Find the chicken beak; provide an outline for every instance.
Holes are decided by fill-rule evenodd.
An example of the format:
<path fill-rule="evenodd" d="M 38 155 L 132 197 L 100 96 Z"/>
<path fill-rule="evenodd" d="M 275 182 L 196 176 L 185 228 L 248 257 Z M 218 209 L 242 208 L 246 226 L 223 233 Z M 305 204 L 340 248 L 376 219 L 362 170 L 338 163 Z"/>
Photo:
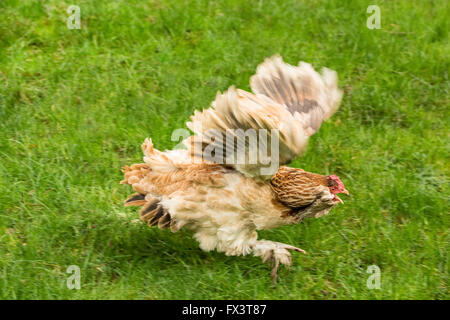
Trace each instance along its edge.
<path fill-rule="evenodd" d="M 341 193 L 348 195 L 349 195 L 349 190 L 348 192 L 345 188 Z"/>

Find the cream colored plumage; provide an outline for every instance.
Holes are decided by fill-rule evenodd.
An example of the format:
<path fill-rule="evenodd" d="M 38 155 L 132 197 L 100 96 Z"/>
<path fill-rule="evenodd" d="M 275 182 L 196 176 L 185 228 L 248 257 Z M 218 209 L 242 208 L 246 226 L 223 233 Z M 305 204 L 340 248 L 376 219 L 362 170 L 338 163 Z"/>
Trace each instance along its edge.
<path fill-rule="evenodd" d="M 335 192 L 330 190 L 338 185 L 332 178 L 309 173 L 302 170 L 279 166 L 288 163 L 303 151 L 310 136 L 318 130 L 323 120 L 328 119 L 337 108 L 342 95 L 337 86 L 336 73 L 326 68 L 320 76 L 309 64 L 302 62 L 296 67 L 285 64 L 278 55 L 264 61 L 250 81 L 254 94 L 232 87 L 223 94 L 219 94 L 209 109 L 195 112 L 187 126 L 195 133 L 185 141 L 187 148 L 162 152 L 155 149 L 150 138 L 143 143 L 144 163 L 124 167 L 124 178 L 121 183 L 130 184 L 137 193 L 126 200 L 125 205 L 143 206 L 140 217 L 151 225 L 158 225 L 162 228 L 169 227 L 174 232 L 184 227 L 193 230 L 202 250 L 209 251 L 215 249 L 228 255 L 242 255 L 251 254 L 273 260 L 275 264 L 272 274 L 275 278 L 279 263 L 290 265 L 291 259 L 289 250 L 304 251 L 292 246 L 271 241 L 257 239 L 257 230 L 274 228 L 288 224 L 298 223 L 306 217 L 321 216 L 337 204 Z M 265 129 L 269 136 L 266 144 L 252 144 L 244 140 L 245 160 L 242 164 L 219 152 L 207 153 L 208 148 L 225 150 L 225 135 L 231 129 Z M 265 161 L 276 154 L 270 147 L 274 138 L 279 144 L 277 166 L 271 170 Z M 257 162 L 249 163 L 250 154 L 255 151 L 258 155 Z M 269 151 L 263 156 L 259 150 L 265 146 Z M 243 150 L 234 145 L 234 151 Z M 240 140 L 236 133 L 233 138 Z"/>

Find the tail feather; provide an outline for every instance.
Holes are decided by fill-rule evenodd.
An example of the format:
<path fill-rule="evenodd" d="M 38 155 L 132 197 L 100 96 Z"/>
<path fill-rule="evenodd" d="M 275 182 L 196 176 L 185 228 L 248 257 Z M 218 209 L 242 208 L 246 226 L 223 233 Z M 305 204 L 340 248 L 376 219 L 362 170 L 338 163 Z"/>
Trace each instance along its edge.
<path fill-rule="evenodd" d="M 159 220 L 158 222 L 158 226 L 160 229 L 164 229 L 170 226 L 172 219 L 171 221 L 171 217 L 169 213 L 165 213 Z"/>
<path fill-rule="evenodd" d="M 125 206 L 142 206 L 146 204 L 145 196 L 144 194 L 136 193 L 134 194 L 133 194 L 128 198 L 125 200 L 124 205 Z"/>
<path fill-rule="evenodd" d="M 153 226 L 158 225 L 159 228 L 164 229 L 170 227 L 173 232 L 177 231 L 183 226 L 176 222 L 167 210 L 161 205 L 160 199 L 155 196 L 161 195 L 164 186 L 161 182 L 158 187 L 153 184 L 154 180 L 164 175 L 168 176 L 175 171 L 181 169 L 187 163 L 189 159 L 187 150 L 177 150 L 162 152 L 154 148 L 151 139 L 146 139 L 142 146 L 145 157 L 144 162 L 123 167 L 124 179 L 119 183 L 131 185 L 136 192 L 128 197 L 123 204 L 126 206 L 143 206 L 139 213 L 141 220 L 145 221 L 149 226 Z"/>
<path fill-rule="evenodd" d="M 162 229 L 169 227 L 172 221 L 171 217 L 169 213 L 160 203 L 159 199 L 154 198 L 151 200 L 146 202 L 144 206 L 140 211 L 140 216 L 141 220 L 145 221 L 149 226 L 153 226 L 158 225 L 159 228 Z"/>

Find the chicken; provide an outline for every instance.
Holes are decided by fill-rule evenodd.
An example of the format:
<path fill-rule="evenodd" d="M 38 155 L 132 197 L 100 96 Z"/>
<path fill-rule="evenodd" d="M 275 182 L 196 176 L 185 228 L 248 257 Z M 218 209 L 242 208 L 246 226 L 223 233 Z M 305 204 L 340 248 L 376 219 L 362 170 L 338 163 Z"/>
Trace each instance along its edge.
<path fill-rule="evenodd" d="M 257 230 L 270 229 L 289 224 L 296 224 L 309 217 L 321 217 L 341 202 L 338 193 L 348 193 L 339 177 L 332 175 L 327 176 L 285 166 L 305 149 L 309 137 L 319 129 L 323 121 L 329 118 L 338 108 L 342 95 L 337 86 L 337 74 L 325 68 L 320 76 L 309 64 L 302 62 L 297 67 L 285 64 L 279 55 L 264 60 L 250 80 L 252 93 L 231 87 L 223 94 L 219 93 L 210 108 L 194 113 L 187 125 L 194 133 L 184 141 L 186 148 L 162 152 L 154 148 L 151 138 L 143 142 L 144 163 L 123 167 L 124 178 L 120 183 L 131 185 L 136 192 L 125 201 L 125 206 L 142 206 L 139 217 L 150 225 L 175 232 L 184 227 L 193 231 L 201 249 L 207 251 L 215 250 L 233 256 L 253 254 L 262 258 L 263 262 L 273 261 L 272 277 L 276 280 L 279 264 L 291 265 L 291 251 L 306 253 L 303 249 L 273 241 L 258 239 Z"/>

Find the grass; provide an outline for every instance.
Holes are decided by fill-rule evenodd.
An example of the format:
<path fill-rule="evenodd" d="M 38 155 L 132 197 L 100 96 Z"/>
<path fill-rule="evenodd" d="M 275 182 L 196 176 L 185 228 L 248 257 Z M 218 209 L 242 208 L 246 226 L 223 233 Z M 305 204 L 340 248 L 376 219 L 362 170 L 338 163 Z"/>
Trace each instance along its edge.
<path fill-rule="evenodd" d="M 449 9 L 447 1 L 201 1 L 25 1 L 3 0 L 0 5 L 0 299 L 422 299 L 449 299 L 449 129 Z M 287 62 L 309 61 L 317 68 L 325 66 L 337 71 L 345 93 L 339 112 L 311 139 L 306 155 L 291 164 L 313 172 L 339 174 L 352 194 L 345 204 L 323 218 L 259 233 L 264 238 L 296 245 L 307 250 L 309 255 L 294 254 L 291 272 L 281 271 L 278 286 L 271 286 L 270 269 L 255 257 L 228 257 L 216 252 L 203 253 L 187 230 L 173 234 L 136 223 L 137 210 L 121 206 L 130 189 L 119 184 L 121 166 L 142 160 L 140 145 L 148 135 L 159 149 L 172 149 L 171 132 L 182 127 L 194 109 L 206 108 L 218 92 L 232 85 L 249 90 L 248 81 L 260 61 L 279 52 Z M 66 27 L 67 7 L 73 3 L 81 7 L 81 30 L 70 30 Z M 69 290 L 66 286 L 68 265 L 81 267 L 81 290 Z M 367 29 L 367 6 L 374 4 L 381 8 L 381 29 Z M 366 285 L 370 264 L 381 268 L 381 289 L 369 290 Z"/>

